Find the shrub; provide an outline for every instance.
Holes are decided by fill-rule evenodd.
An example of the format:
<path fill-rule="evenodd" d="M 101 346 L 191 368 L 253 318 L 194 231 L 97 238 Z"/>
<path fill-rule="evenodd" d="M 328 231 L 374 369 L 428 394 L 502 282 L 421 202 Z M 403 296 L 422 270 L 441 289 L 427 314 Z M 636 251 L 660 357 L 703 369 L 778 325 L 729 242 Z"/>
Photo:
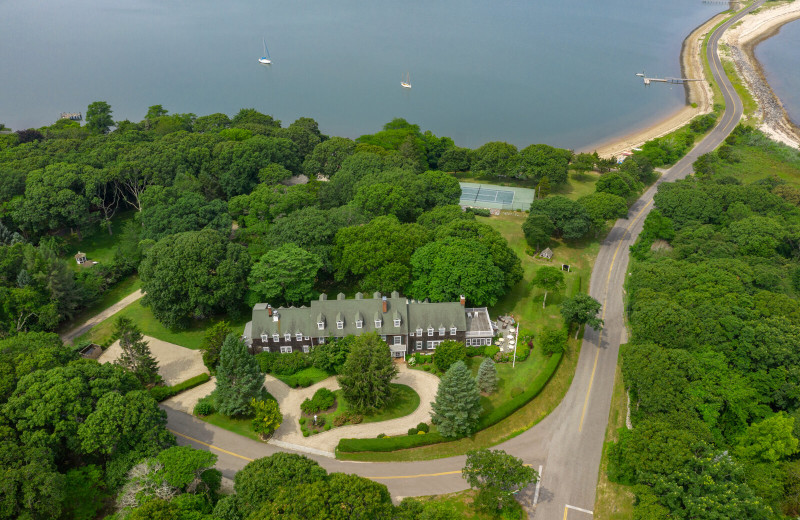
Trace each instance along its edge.
<path fill-rule="evenodd" d="M 317 427 L 321 427 L 325 425 L 326 423 L 326 416 L 322 415 L 321 415 L 317 417 L 316 424 Z"/>
<path fill-rule="evenodd" d="M 429 425 L 423 422 L 422 422 L 417 425 L 417 430 L 418 430 L 425 433 L 429 432 Z"/>
<path fill-rule="evenodd" d="M 380 439 L 386 437 L 386 434 L 385 433 L 381 433 L 377 435 L 377 438 Z"/>
<path fill-rule="evenodd" d="M 337 451 L 342 452 L 386 452 L 434 444 L 441 442 L 445 440 L 439 433 L 431 433 L 421 436 L 417 435 L 394 437 L 387 437 L 371 439 L 341 439 L 337 447 Z"/>
<path fill-rule="evenodd" d="M 567 345 L 567 339 L 566 330 L 560 329 L 554 329 L 546 328 L 539 337 L 539 344 L 542 350 L 545 355 L 564 353 Z"/>
<path fill-rule="evenodd" d="M 362 422 L 363 420 L 363 415 L 359 414 L 355 414 L 350 417 L 350 422 L 353 424 L 358 424 Z"/>
<path fill-rule="evenodd" d="M 422 367 L 424 371 L 429 372 L 431 371 L 431 367 L 427 365 L 425 365 Z"/>
<path fill-rule="evenodd" d="M 416 428 L 409 428 L 407 433 L 410 436 L 416 435 L 418 433 L 418 429 Z"/>
<path fill-rule="evenodd" d="M 326 424 L 324 428 L 325 431 L 327 431 L 331 429 L 331 424 Z"/>
<path fill-rule="evenodd" d="M 276 356 L 272 362 L 272 372 L 279 375 L 292 375 L 302 370 L 311 366 L 311 361 L 310 356 L 302 352 L 294 352 L 290 354 L 275 354 Z"/>
<path fill-rule="evenodd" d="M 516 361 L 523 361 L 527 359 L 530 353 L 530 349 L 528 345 L 523 343 L 517 344 L 516 353 Z"/>
<path fill-rule="evenodd" d="M 306 419 L 305 417 L 301 417 L 299 420 L 299 423 L 300 425 L 304 425 L 306 423 Z"/>
<path fill-rule="evenodd" d="M 210 380 L 209 374 L 205 373 L 191 378 L 176 385 L 170 386 L 156 386 L 150 389 L 150 394 L 155 400 L 160 402 L 181 392 L 200 385 Z"/>
<path fill-rule="evenodd" d="M 341 415 L 335 416 L 333 420 L 333 425 L 336 427 L 340 427 L 344 425 L 348 422 L 348 418 L 347 415 L 343 414 Z"/>
<path fill-rule="evenodd" d="M 450 340 L 446 340 L 439 345 L 433 355 L 433 360 L 437 369 L 442 372 L 446 372 L 452 365 L 458 361 L 463 361 L 466 357 L 466 348 L 464 343 Z"/>
<path fill-rule="evenodd" d="M 302 433 L 304 437 L 308 437 L 310 433 L 309 434 L 309 430 L 303 428 Z"/>
<path fill-rule="evenodd" d="M 258 363 L 262 373 L 271 373 L 274 362 L 280 354 L 269 352 L 261 352 L 254 355 L 254 357 Z"/>
<path fill-rule="evenodd" d="M 214 409 L 212 404 L 206 401 L 200 400 L 195 406 L 193 411 L 194 415 L 201 416 L 206 416 L 210 415 L 214 413 Z"/>
<path fill-rule="evenodd" d="M 491 217 L 491 213 L 489 209 L 479 208 L 474 208 L 468 207 L 467 209 L 466 207 L 466 212 L 471 213 L 477 216 L 487 217 Z"/>
<path fill-rule="evenodd" d="M 484 347 L 484 356 L 489 358 L 493 358 L 500 350 L 498 346 L 492 345 L 488 345 Z"/>
<path fill-rule="evenodd" d="M 407 361 L 408 366 L 414 366 L 418 363 L 416 363 L 416 358 L 414 357 L 409 357 Z"/>
<path fill-rule="evenodd" d="M 275 400 L 261 400 L 251 399 L 251 405 L 255 416 L 252 422 L 252 427 L 255 432 L 264 435 L 269 435 L 281 426 L 283 417 Z"/>
<path fill-rule="evenodd" d="M 484 355 L 484 347 L 480 346 L 482 347 L 467 347 L 466 349 L 466 353 L 467 357 L 475 357 Z"/>
<path fill-rule="evenodd" d="M 296 378 L 296 386 L 299 387 L 306 388 L 312 385 L 313 384 L 313 380 L 312 378 L 307 376 L 302 376 L 304 377 L 300 377 Z"/>
<path fill-rule="evenodd" d="M 422 431 L 418 431 L 417 434 L 418 435 L 423 435 L 427 432 Z"/>
<path fill-rule="evenodd" d="M 311 399 L 306 398 L 301 405 L 301 410 L 303 413 L 310 414 L 316 413 L 322 410 L 325 410 L 333 406 L 335 402 L 335 396 L 333 392 L 326 388 L 320 388 L 315 393 Z"/>

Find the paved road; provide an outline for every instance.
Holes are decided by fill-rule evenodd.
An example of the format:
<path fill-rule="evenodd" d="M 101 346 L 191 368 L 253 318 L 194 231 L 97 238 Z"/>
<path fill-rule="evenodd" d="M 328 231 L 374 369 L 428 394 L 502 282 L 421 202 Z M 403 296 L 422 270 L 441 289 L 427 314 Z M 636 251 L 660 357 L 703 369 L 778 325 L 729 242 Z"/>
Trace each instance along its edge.
<path fill-rule="evenodd" d="M 691 166 L 697 157 L 716 148 L 741 119 L 743 108 L 723 70 L 716 53 L 717 42 L 722 32 L 744 15 L 764 2 L 760 0 L 712 33 L 708 49 L 712 72 L 722 90 L 727 108 L 716 128 L 685 157 L 663 175 L 631 208 L 628 219 L 618 221 L 601 246 L 591 279 L 590 294 L 603 303 L 604 330 L 600 333 L 586 329 L 574 380 L 562 403 L 537 426 L 498 446 L 535 467 L 544 466 L 538 505 L 534 511 L 532 502 L 534 490 L 529 488 L 518 497 L 537 520 L 590 518 L 594 502 L 603 442 L 609 414 L 611 396 L 620 342 L 625 340 L 622 291 L 628 264 L 628 249 L 637 239 L 659 183 L 682 179 L 691 172 Z M 465 457 L 455 457 L 431 461 L 380 463 L 357 463 L 312 456 L 329 471 L 351 472 L 385 483 L 394 497 L 453 492 L 467 487 L 459 475 Z M 186 414 L 168 409 L 169 428 L 177 434 L 179 443 L 212 450 L 219 455 L 219 468 L 230 478 L 250 460 L 275 453 L 276 448 L 249 440 L 199 421 Z"/>

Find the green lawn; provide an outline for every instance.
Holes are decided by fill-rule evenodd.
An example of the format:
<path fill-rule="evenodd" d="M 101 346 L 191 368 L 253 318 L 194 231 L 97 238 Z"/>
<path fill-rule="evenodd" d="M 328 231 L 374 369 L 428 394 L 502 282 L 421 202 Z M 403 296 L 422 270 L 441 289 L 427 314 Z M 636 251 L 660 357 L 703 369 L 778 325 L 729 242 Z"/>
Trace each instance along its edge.
<path fill-rule="evenodd" d="M 315 384 L 326 379 L 332 375 L 329 373 L 315 367 L 308 367 L 290 376 L 273 374 L 273 376 L 282 381 L 290 387 L 297 387 L 296 382 L 301 379 L 309 379 L 313 382 L 310 384 Z"/>
<path fill-rule="evenodd" d="M 70 321 L 61 325 L 60 332 L 66 332 L 74 327 L 83 323 L 93 316 L 110 307 L 134 292 L 141 288 L 141 284 L 138 275 L 134 274 L 122 280 L 101 295 L 100 299 L 90 306 L 80 312 Z"/>
<path fill-rule="evenodd" d="M 496 407 L 508 401 L 523 391 L 527 385 L 531 381 L 541 373 L 549 356 L 545 356 L 539 348 L 534 348 L 526 361 L 517 361 L 513 369 L 511 363 L 496 363 L 499 382 L 497 391 L 488 396 L 482 396 L 481 401 L 484 409 L 483 415 L 487 414 Z M 467 365 L 476 377 L 480 365 L 485 358 L 481 356 L 467 358 Z"/>
<path fill-rule="evenodd" d="M 432 502 L 440 502 L 451 506 L 456 511 L 458 518 L 480 520 L 492 520 L 502 518 L 501 516 L 494 516 L 489 514 L 476 511 L 472 504 L 473 504 L 477 491 L 470 489 L 458 492 L 440 495 L 436 495 L 420 497 L 413 497 L 413 499 L 423 503 Z M 521 520 L 524 520 L 528 518 L 527 514 L 523 509 Z"/>
<path fill-rule="evenodd" d="M 736 145 L 735 149 L 740 152 L 741 161 L 737 163 L 720 162 L 717 174 L 732 175 L 746 184 L 775 175 L 800 189 L 800 155 L 795 151 L 778 143 L 771 143 L 765 147 L 745 146 Z"/>
<path fill-rule="evenodd" d="M 117 240 L 126 223 L 134 219 L 136 212 L 133 210 L 120 213 L 112 219 L 112 227 L 113 235 L 109 235 L 105 228 L 97 230 L 94 234 L 79 241 L 76 235 L 72 235 L 68 243 L 67 253 L 67 257 L 71 259 L 79 251 L 86 253 L 88 260 L 103 263 L 109 263 L 113 261 L 114 254 Z M 73 260 L 70 264 L 76 268 L 80 268 Z"/>
<path fill-rule="evenodd" d="M 260 441 L 259 436 L 252 429 L 252 418 L 233 418 L 217 413 L 215 413 L 210 415 L 202 417 L 195 416 L 195 417 L 211 424 L 249 438 L 255 440 Z"/>
<path fill-rule="evenodd" d="M 413 389 L 406 385 L 392 383 L 391 385 L 396 392 L 391 405 L 373 414 L 364 414 L 362 423 L 369 423 L 385 421 L 402 417 L 409 415 L 419 407 L 420 401 L 420 397 Z M 343 414 L 352 412 L 349 405 L 343 396 L 342 389 L 334 391 L 338 405 L 336 411 L 326 416 L 328 424 L 332 422 L 335 418 Z"/>
<path fill-rule="evenodd" d="M 513 314 L 523 328 L 527 328 L 535 332 L 541 331 L 543 327 L 559 327 L 563 325 L 559 305 L 565 298 L 580 292 L 587 292 L 592 268 L 599 249 L 601 237 L 567 242 L 560 240 L 551 240 L 550 248 L 555 252 L 552 260 L 529 256 L 526 252 L 527 246 L 521 226 L 528 214 L 520 213 L 488 217 L 477 217 L 481 221 L 490 225 L 501 233 L 508 241 L 510 246 L 521 259 L 524 275 L 523 279 L 489 311 L 492 316 L 507 314 Z M 539 268 L 546 265 L 560 267 L 563 264 L 570 264 L 571 272 L 564 272 L 565 280 L 565 288 L 559 292 L 547 294 L 546 307 L 542 308 L 544 291 L 531 286 L 530 281 Z"/>
<path fill-rule="evenodd" d="M 95 343 L 102 344 L 112 336 L 115 320 L 120 316 L 128 317 L 139 327 L 143 334 L 168 342 L 183 346 L 192 349 L 199 349 L 207 329 L 223 319 L 227 319 L 235 333 L 243 331 L 244 326 L 250 319 L 250 315 L 246 314 L 235 320 L 225 317 L 213 318 L 201 321 L 192 322 L 188 328 L 181 330 L 170 329 L 159 322 L 148 308 L 143 306 L 140 299 L 108 319 L 102 322 L 86 333 L 75 340 L 76 344 L 83 341 L 91 341 Z"/>

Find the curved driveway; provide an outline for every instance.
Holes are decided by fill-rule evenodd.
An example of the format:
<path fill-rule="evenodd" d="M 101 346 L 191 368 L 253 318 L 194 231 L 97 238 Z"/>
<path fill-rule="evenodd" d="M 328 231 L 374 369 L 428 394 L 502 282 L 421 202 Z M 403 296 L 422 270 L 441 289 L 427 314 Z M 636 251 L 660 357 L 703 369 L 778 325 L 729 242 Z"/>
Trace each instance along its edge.
<path fill-rule="evenodd" d="M 766 0 L 759 0 L 724 24 L 711 35 L 707 51 L 713 75 L 722 92 L 727 107 L 716 128 L 685 157 L 663 175 L 630 209 L 629 218 L 618 221 L 601 246 L 591 277 L 590 294 L 603 303 L 604 330 L 599 333 L 587 327 L 573 383 L 563 401 L 549 416 L 533 428 L 498 446 L 537 468 L 543 466 L 541 488 L 538 494 L 538 506 L 533 510 L 534 489 L 528 488 L 518 498 L 537 520 L 591 518 L 620 342 L 625 340 L 622 289 L 628 265 L 628 249 L 641 231 L 644 219 L 652 207 L 653 197 L 659 184 L 685 178 L 691 171 L 691 165 L 699 156 L 715 149 L 733 129 L 743 114 L 742 104 L 724 73 L 716 51 L 719 38 L 726 29 Z M 464 457 L 415 462 L 365 463 L 340 461 L 311 456 L 329 471 L 354 473 L 385 483 L 394 497 L 436 494 L 456 491 L 467 487 L 460 475 Z M 204 423 L 184 413 L 168 410 L 168 427 L 177 434 L 179 443 L 213 450 L 219 456 L 218 467 L 230 478 L 250 460 L 276 453 L 277 448 L 250 440 Z"/>

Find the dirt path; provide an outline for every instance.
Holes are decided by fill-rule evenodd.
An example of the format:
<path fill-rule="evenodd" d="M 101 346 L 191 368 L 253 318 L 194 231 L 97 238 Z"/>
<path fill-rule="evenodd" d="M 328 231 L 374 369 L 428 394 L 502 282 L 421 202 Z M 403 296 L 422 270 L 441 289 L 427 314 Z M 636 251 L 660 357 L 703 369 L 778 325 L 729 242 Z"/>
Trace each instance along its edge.
<path fill-rule="evenodd" d="M 81 325 L 67 332 L 61 336 L 62 341 L 66 343 L 72 342 L 75 338 L 83 334 L 101 322 L 120 311 L 129 305 L 142 298 L 143 294 L 141 290 L 137 291 L 127 296 L 118 302 L 89 319 Z"/>
<path fill-rule="evenodd" d="M 202 353 L 198 350 L 193 350 L 148 336 L 143 336 L 149 345 L 152 354 L 159 363 L 159 373 L 167 385 L 174 385 L 208 371 L 202 360 Z M 102 363 L 112 362 L 118 358 L 122 351 L 117 340 L 107 349 L 103 352 L 98 361 Z"/>

